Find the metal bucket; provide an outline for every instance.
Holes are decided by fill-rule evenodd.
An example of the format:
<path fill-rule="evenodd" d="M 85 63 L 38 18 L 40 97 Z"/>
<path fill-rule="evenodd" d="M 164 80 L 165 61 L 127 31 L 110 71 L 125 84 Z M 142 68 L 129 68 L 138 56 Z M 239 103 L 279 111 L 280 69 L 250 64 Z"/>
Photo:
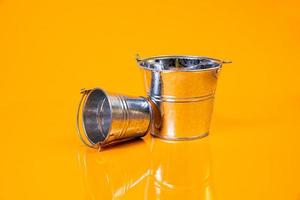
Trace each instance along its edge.
<path fill-rule="evenodd" d="M 208 135 L 213 108 L 214 96 L 216 88 L 218 76 L 221 67 L 224 62 L 219 60 L 205 57 L 193 56 L 161 56 L 142 59 L 137 58 L 138 65 L 143 69 L 144 78 L 146 91 L 149 97 L 156 105 L 161 114 L 161 126 L 151 130 L 151 134 L 164 139 L 173 140 L 179 140 L 194 139 L 204 137 Z"/>
<path fill-rule="evenodd" d="M 82 90 L 83 95 L 78 109 L 77 118 L 77 126 L 79 135 L 82 141 L 88 146 L 96 148 L 101 147 L 144 136 L 147 132 L 150 126 L 151 116 L 150 103 L 145 97 L 130 97 L 122 95 L 111 95 L 98 88 L 90 90 Z"/>

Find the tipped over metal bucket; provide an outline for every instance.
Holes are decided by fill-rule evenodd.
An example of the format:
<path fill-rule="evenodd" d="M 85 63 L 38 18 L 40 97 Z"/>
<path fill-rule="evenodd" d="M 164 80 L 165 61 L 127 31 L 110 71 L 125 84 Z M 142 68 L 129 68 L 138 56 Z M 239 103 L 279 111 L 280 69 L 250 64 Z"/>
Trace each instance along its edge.
<path fill-rule="evenodd" d="M 150 104 L 146 98 L 140 97 L 132 97 L 121 95 L 111 95 L 98 88 L 90 90 L 85 90 L 82 92 L 83 96 L 78 109 L 77 120 L 77 125 L 80 138 L 85 144 L 91 147 L 97 148 L 143 136 L 146 134 L 150 126 L 151 116 Z"/>
<path fill-rule="evenodd" d="M 179 140 L 194 139 L 208 136 L 210 124 L 217 81 L 221 67 L 224 62 L 219 60 L 205 57 L 193 56 L 160 56 L 143 59 L 137 58 L 137 62 L 143 72 L 146 91 L 148 96 L 157 107 L 161 115 L 161 124 L 160 128 L 150 130 L 151 134 L 164 139 L 173 140 Z"/>

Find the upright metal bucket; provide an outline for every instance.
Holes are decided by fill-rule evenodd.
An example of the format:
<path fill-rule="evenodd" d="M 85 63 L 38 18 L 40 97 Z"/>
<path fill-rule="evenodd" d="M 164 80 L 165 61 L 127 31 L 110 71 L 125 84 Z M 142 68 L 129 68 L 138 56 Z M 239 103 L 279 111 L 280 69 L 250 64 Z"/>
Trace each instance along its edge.
<path fill-rule="evenodd" d="M 161 122 L 160 127 L 155 127 L 151 129 L 151 134 L 158 137 L 171 140 L 182 140 L 200 138 L 208 135 L 213 107 L 214 97 L 217 84 L 218 75 L 223 62 L 219 60 L 205 57 L 193 56 L 161 56 L 159 57 L 153 57 L 145 59 L 141 59 L 137 58 L 137 62 L 143 71 L 146 91 L 149 97 L 156 105 L 161 114 Z"/>

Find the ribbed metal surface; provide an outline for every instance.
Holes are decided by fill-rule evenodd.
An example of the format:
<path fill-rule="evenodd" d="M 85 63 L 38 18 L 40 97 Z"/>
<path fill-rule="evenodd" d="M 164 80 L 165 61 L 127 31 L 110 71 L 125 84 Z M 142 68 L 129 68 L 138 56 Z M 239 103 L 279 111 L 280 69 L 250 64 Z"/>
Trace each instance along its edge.
<path fill-rule="evenodd" d="M 85 91 L 82 98 L 84 99 L 79 107 L 79 118 L 81 115 L 81 119 L 78 119 L 78 128 L 81 139 L 82 138 L 83 142 L 92 147 L 101 147 L 131 139 L 144 136 L 147 132 L 150 126 L 151 114 L 149 101 L 145 98 L 141 97 L 132 97 L 121 95 L 117 95 L 109 94 L 102 90 L 97 88 Z M 80 122 L 82 122 L 82 127 L 80 130 Z"/>
<path fill-rule="evenodd" d="M 164 56 L 160 57 L 156 57 L 139 60 L 137 61 L 143 72 L 146 91 L 147 94 L 157 107 L 161 116 L 161 123 L 159 128 L 152 129 L 151 134 L 165 139 L 176 140 L 182 140 L 200 138 L 208 135 L 211 117 L 213 109 L 214 96 L 216 88 L 219 71 L 222 65 L 222 61 L 205 57 L 189 56 Z"/>

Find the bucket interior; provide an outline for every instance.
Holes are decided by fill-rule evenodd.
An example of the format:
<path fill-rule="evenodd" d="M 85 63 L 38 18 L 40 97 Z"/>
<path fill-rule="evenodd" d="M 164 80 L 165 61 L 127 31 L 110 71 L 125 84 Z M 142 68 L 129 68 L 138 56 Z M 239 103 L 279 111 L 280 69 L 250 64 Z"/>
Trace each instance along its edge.
<path fill-rule="evenodd" d="M 156 71 L 197 71 L 218 68 L 221 66 L 221 61 L 214 59 L 205 57 L 191 56 L 162 56 L 160 57 L 155 57 L 146 59 L 139 61 L 138 61 L 140 66 L 144 68 Z"/>
<path fill-rule="evenodd" d="M 89 94 L 86 100 L 85 105 L 83 109 L 83 124 L 87 138 L 91 143 L 96 144 L 100 142 L 104 141 L 109 132 L 110 128 L 112 115 L 111 112 L 111 108 L 108 97 L 107 96 L 104 91 L 103 91 L 99 89 L 93 89 Z"/>

